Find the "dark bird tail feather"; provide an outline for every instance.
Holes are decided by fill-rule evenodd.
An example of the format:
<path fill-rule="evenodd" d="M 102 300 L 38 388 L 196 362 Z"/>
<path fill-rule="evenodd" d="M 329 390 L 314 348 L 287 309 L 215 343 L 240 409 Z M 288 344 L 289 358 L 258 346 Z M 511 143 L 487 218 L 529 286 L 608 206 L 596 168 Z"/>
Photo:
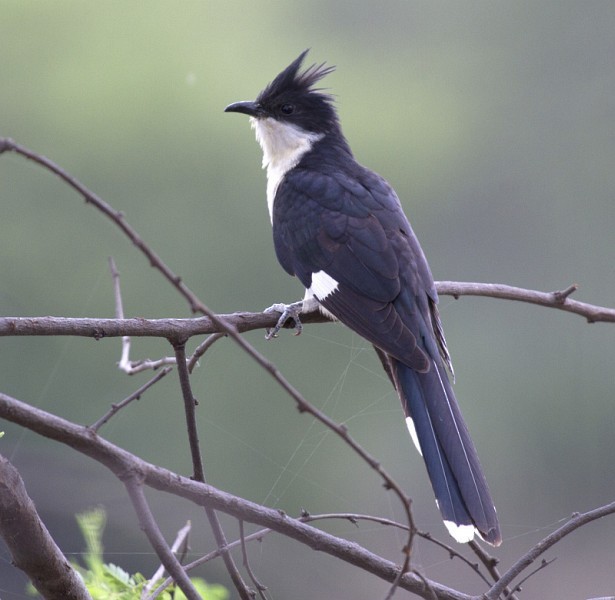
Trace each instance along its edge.
<path fill-rule="evenodd" d="M 454 395 L 451 385 L 442 365 L 434 361 L 426 374 L 417 372 L 377 349 L 379 356 L 399 394 L 408 423 L 408 427 L 423 456 L 441 514 L 450 533 L 460 542 L 470 541 L 475 531 L 487 542 L 495 546 L 501 544 L 501 535 L 493 502 L 476 451 Z"/>

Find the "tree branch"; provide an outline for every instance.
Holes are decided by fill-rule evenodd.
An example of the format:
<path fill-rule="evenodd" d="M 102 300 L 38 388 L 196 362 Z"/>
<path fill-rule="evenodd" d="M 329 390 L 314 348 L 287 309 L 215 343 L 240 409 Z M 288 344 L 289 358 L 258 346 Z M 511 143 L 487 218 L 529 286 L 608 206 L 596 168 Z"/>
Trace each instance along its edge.
<path fill-rule="evenodd" d="M 184 403 L 184 409 L 193 468 L 193 479 L 198 482 L 206 483 L 203 463 L 200 448 L 196 418 L 196 400 L 193 396 L 188 369 L 184 343 L 175 344 L 175 354 L 181 390 Z M 226 549 L 228 544 L 220 522 L 216 513 L 211 507 L 205 506 L 205 512 L 224 562 L 228 572 L 242 600 L 250 600 L 254 597 L 243 580 L 230 553 Z"/>
<path fill-rule="evenodd" d="M 183 567 L 167 544 L 153 516 L 142 487 L 142 477 L 136 470 L 132 470 L 130 475 L 122 479 L 136 513 L 141 527 L 162 563 L 182 591 L 189 600 L 202 600 Z"/>
<path fill-rule="evenodd" d="M 220 320 L 238 333 L 274 327 L 278 318 L 277 313 L 254 312 L 239 312 L 217 315 L 214 321 L 208 316 L 189 319 L 146 319 L 140 318 L 114 319 L 49 317 L 0 317 L 0 336 L 79 336 L 96 338 L 127 336 L 144 337 L 158 337 L 186 339 L 195 335 L 226 333 L 226 328 L 219 325 Z M 443 281 L 435 283 L 439 294 L 452 296 L 457 299 L 463 296 L 478 296 L 518 301 L 561 310 L 582 316 L 590 323 L 602 322 L 615 323 L 615 309 L 572 300 L 568 297 L 573 286 L 563 291 L 544 292 L 500 284 Z M 323 323 L 331 321 L 317 311 L 302 316 L 302 323 Z"/>
<path fill-rule="evenodd" d="M 28 576 L 39 593 L 45 598 L 52 600 L 58 598 L 69 600 L 92 600 L 81 579 L 71 566 L 55 543 L 39 516 L 33 502 L 28 495 L 18 471 L 7 459 L 0 455 L 0 535 L 4 540 L 12 556 L 13 564 L 20 569 Z"/>
<path fill-rule="evenodd" d="M 309 547 L 337 558 L 391 583 L 399 576 L 399 567 L 392 562 L 374 554 L 356 543 L 334 536 L 286 515 L 280 511 L 263 506 L 220 490 L 210 485 L 194 481 L 147 462 L 103 439 L 88 429 L 29 405 L 0 392 L 0 417 L 48 438 L 65 444 L 104 465 L 121 480 L 125 481 L 136 473 L 144 485 L 188 500 L 200 506 L 206 506 L 230 515 L 236 518 L 268 528 Z M 421 577 L 407 571 L 399 580 L 399 587 L 428 599 L 430 593 Z M 470 596 L 430 580 L 430 586 L 440 600 L 472 600 Z"/>
<path fill-rule="evenodd" d="M 59 177 L 117 226 L 177 290 L 188 302 L 193 312 L 202 312 L 206 317 L 191 319 L 73 319 L 52 317 L 16 318 L 0 318 L 0 336 L 71 335 L 96 338 L 126 336 L 165 337 L 177 348 L 194 335 L 213 334 L 201 347 L 204 352 L 220 335 L 228 335 L 271 376 L 296 402 L 299 410 L 308 412 L 336 433 L 384 478 L 385 484 L 399 495 L 408 517 L 409 538 L 402 569 L 360 547 L 310 527 L 302 522 L 240 498 L 233 497 L 204 483 L 190 481 L 145 462 L 99 438 L 96 433 L 0 394 L 0 413 L 10 414 L 6 418 L 73 447 L 104 464 L 121 479 L 139 477 L 137 493 L 131 483 L 132 494 L 142 494 L 141 476 L 143 484 L 181 496 L 205 507 L 207 511 L 221 510 L 239 519 L 263 525 L 319 550 L 325 551 L 393 583 L 388 598 L 398 585 L 426 598 L 470 598 L 462 594 L 439 585 L 407 570 L 413 536 L 416 532 L 410 510 L 410 502 L 374 459 L 352 440 L 343 426 L 337 424 L 306 401 L 281 374 L 276 367 L 253 348 L 240 334 L 246 331 L 273 327 L 277 319 L 276 313 L 235 313 L 231 315 L 216 315 L 168 267 L 127 222 L 121 212 L 114 209 L 51 160 L 5 138 L 0 138 L 0 152 L 14 152 L 35 162 Z M 459 282 L 436 282 L 439 295 L 451 295 L 457 299 L 465 294 L 527 302 L 580 315 L 590 322 L 615 322 L 615 309 L 592 305 L 572 300 L 569 296 L 577 290 L 576 284 L 555 292 L 543 292 L 498 284 Z M 609 506 L 578 516 L 536 546 L 504 575 L 484 598 L 494 600 L 506 591 L 506 587 L 547 548 L 584 523 L 613 512 Z M 322 322 L 329 320 L 318 313 L 302 316 L 303 323 Z M 218 550 L 226 559 L 229 555 L 226 540 L 217 536 Z M 184 355 L 181 364 L 182 370 L 186 368 Z"/>
<path fill-rule="evenodd" d="M 172 553 L 175 555 L 181 549 L 182 558 L 189 545 L 188 543 L 188 539 L 191 529 L 191 523 L 189 520 L 178 532 L 174 541 L 170 548 Z M 154 574 L 151 576 L 141 592 L 141 600 L 148 598 L 152 593 L 153 586 L 165 575 L 166 570 L 163 564 L 161 564 Z M 173 580 L 169 578 L 169 586 Z M 187 566 L 183 568 L 188 572 L 188 568 Z"/>
<path fill-rule="evenodd" d="M 582 316 L 590 323 L 601 322 L 615 323 L 615 309 L 598 306 L 570 299 L 569 296 L 579 288 L 576 284 L 570 285 L 567 289 L 550 292 L 544 292 L 500 284 L 441 281 L 436 283 L 437 290 L 440 295 L 449 295 L 457 299 L 462 296 L 479 296 L 519 301 L 534 304 L 545 307 L 561 310 Z"/>
<path fill-rule="evenodd" d="M 148 259 L 151 266 L 159 270 L 163 275 L 179 292 L 188 302 L 192 311 L 197 312 L 202 311 L 202 303 L 197 297 L 183 282 L 144 241 L 133 227 L 126 221 L 125 216 L 121 211 L 117 211 L 52 160 L 25 147 L 8 138 L 0 138 L 0 154 L 9 151 L 22 156 L 43 167 L 61 179 L 88 202 L 117 225 L 121 230 Z"/>
<path fill-rule="evenodd" d="M 561 527 L 546 537 L 537 544 L 514 564 L 499 580 L 484 596 L 485 600 L 497 600 L 505 589 L 512 581 L 541 555 L 550 548 L 566 536 L 580 527 L 595 520 L 615 513 L 615 502 L 611 503 L 585 513 L 577 513 L 572 516 L 570 520 Z"/>
<path fill-rule="evenodd" d="M 165 367 L 162 371 L 158 372 L 155 376 L 130 395 L 118 403 L 113 403 L 108 411 L 94 423 L 90 427 L 95 433 L 114 416 L 118 412 L 123 408 L 135 400 L 139 400 L 142 394 L 164 377 L 172 370 L 171 367 Z"/>

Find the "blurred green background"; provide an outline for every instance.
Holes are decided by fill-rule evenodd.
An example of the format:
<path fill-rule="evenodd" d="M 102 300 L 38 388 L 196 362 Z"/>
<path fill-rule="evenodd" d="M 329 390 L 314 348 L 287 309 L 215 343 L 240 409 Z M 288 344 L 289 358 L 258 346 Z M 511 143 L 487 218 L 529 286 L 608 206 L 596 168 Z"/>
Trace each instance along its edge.
<path fill-rule="evenodd" d="M 258 310 L 276 301 L 299 299 L 303 290 L 278 267 L 272 248 L 260 152 L 245 118 L 222 113 L 227 103 L 251 98 L 307 46 L 312 61 L 338 65 L 326 83 L 336 95 L 343 128 L 359 160 L 388 178 L 399 194 L 438 279 L 498 282 L 549 291 L 578 282 L 577 300 L 615 306 L 615 5 L 612 1 L 498 2 L 369 1 L 337 2 L 41 2 L 9 0 L 0 4 L 0 133 L 50 157 L 121 212 L 184 281 L 215 311 Z M 442 314 L 457 373 L 456 389 L 496 499 L 505 541 L 498 554 L 501 571 L 571 514 L 611 502 L 615 495 L 614 327 L 552 310 L 491 299 L 442 297 Z M 292 401 L 229 340 L 214 345 L 194 377 L 206 471 L 211 484 L 291 513 L 353 511 L 402 519 L 396 500 L 343 444 L 294 408 Z M 120 268 L 126 316 L 186 317 L 188 306 L 115 228 L 52 175 L 16 156 L 0 156 L 0 314 L 112 317 L 114 308 L 107 258 L 112 255 Z M 379 459 L 413 497 L 417 524 L 446 539 L 423 467 L 406 434 L 397 399 L 367 344 L 340 326 L 310 326 L 298 340 L 287 333 L 267 344 L 261 331 L 247 336 L 305 396 L 341 423 Z M 73 514 L 100 503 L 109 511 L 106 557 L 127 569 L 153 573 L 158 563 L 137 525 L 123 488 L 105 470 L 68 449 L 2 422 L 0 449 L 18 467 L 51 532 L 71 558 L 83 550 Z M 147 380 L 148 373 L 129 378 L 116 370 L 121 342 L 62 338 L 1 338 L 0 387 L 9 395 L 86 425 Z M 344 564 L 273 535 L 251 550 L 251 566 L 276 598 L 382 598 L 389 586 Z M 558 561 L 526 582 L 527 598 L 581 598 L 615 594 L 615 522 L 612 518 L 583 528 L 546 555 Z M 106 426 L 101 434 L 152 462 L 190 474 L 181 403 L 174 373 Z M 480 579 L 427 543 L 418 542 L 414 564 L 428 576 L 471 594 L 482 591 Z M 196 525 L 191 547 L 196 556 L 214 546 L 201 513 L 167 496 L 149 495 L 168 538 L 190 517 Z M 399 562 L 403 537 L 384 529 L 331 522 L 324 527 Z M 10 566 L 7 551 L 0 548 L 0 598 L 24 598 L 25 580 Z M 132 358 L 159 357 L 171 351 L 163 341 L 135 340 Z M 229 582 L 218 561 L 199 573 L 211 581 Z M 229 539 L 238 535 L 236 523 L 227 522 Z"/>

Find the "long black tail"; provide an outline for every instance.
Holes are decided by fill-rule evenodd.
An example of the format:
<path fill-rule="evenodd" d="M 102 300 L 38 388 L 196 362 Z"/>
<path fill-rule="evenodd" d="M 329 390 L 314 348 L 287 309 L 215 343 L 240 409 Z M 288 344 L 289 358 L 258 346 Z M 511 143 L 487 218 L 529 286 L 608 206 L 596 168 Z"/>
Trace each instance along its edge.
<path fill-rule="evenodd" d="M 454 395 L 451 385 L 442 365 L 433 360 L 429 372 L 418 373 L 395 359 L 377 351 L 399 394 L 406 417 L 409 431 L 424 459 L 439 509 L 449 532 L 459 542 L 471 541 L 475 531 L 488 543 L 497 546 L 501 543 L 501 535 L 494 505 L 476 451 Z"/>

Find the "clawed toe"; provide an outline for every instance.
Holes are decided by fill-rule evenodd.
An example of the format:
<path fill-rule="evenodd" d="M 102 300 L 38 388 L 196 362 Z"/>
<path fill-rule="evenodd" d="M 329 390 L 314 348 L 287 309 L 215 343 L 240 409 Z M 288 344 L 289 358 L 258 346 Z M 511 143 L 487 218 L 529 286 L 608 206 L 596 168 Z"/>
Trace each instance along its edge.
<path fill-rule="evenodd" d="M 291 304 L 283 304 L 277 303 L 266 309 L 264 312 L 278 312 L 282 314 L 273 328 L 266 330 L 266 339 L 269 340 L 278 337 L 279 332 L 285 325 L 290 318 L 294 323 L 295 335 L 298 335 L 302 332 L 303 326 L 299 317 L 304 302 L 298 302 Z"/>

